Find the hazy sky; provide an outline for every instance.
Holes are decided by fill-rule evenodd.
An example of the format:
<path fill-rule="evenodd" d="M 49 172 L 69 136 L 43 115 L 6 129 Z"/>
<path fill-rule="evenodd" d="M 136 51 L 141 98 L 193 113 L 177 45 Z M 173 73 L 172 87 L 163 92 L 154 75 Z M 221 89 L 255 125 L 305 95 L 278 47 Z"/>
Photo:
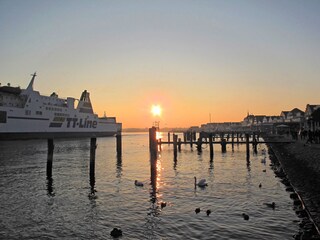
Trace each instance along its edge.
<path fill-rule="evenodd" d="M 97 0 L 27 0 L 0 0 L 0 83 L 5 84 L 18 85 L 25 88 L 29 82 L 31 73 L 37 71 L 38 76 L 35 83 L 35 89 L 46 95 L 54 91 L 61 97 L 79 97 L 85 88 L 89 91 L 95 112 L 102 116 L 105 110 L 107 115 L 114 116 L 123 123 L 123 127 L 150 127 L 155 120 L 160 120 L 160 127 L 187 127 L 208 122 L 210 113 L 212 121 L 241 121 L 249 111 L 254 114 L 279 115 L 282 110 L 291 110 L 296 107 L 304 110 L 307 103 L 320 104 L 320 1 L 270 0 L 243 1 L 239 0 L 204 1 L 198 0 L 183 1 Z M 163 109 L 161 117 L 154 117 L 150 114 L 151 104 L 160 104 Z"/>

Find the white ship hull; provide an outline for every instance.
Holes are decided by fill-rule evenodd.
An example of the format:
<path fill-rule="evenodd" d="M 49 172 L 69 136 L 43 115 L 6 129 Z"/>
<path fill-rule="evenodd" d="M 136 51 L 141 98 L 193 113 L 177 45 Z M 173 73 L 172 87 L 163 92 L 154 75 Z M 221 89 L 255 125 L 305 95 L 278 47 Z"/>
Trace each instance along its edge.
<path fill-rule="evenodd" d="M 41 95 L 36 91 L 33 90 L 33 83 L 35 75 L 33 77 L 27 89 L 19 91 L 9 87 L 5 87 L 0 88 L 0 140 L 13 139 L 48 138 L 92 137 L 113 136 L 121 131 L 122 127 L 121 123 L 117 123 L 115 117 L 105 117 L 99 118 L 93 111 L 89 97 L 89 93 L 86 91 L 83 92 L 76 108 L 74 106 L 75 98 L 60 99 L 54 92 L 50 97 Z"/>

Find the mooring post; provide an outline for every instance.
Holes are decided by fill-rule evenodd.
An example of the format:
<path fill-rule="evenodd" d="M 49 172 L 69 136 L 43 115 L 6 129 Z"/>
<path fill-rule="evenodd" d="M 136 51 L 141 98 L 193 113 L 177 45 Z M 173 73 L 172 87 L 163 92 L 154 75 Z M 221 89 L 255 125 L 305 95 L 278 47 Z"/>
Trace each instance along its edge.
<path fill-rule="evenodd" d="M 174 154 L 174 159 L 178 158 L 177 157 L 177 137 L 179 137 L 175 134 L 173 134 L 173 140 Z"/>
<path fill-rule="evenodd" d="M 181 138 L 178 138 L 178 151 L 181 152 Z"/>
<path fill-rule="evenodd" d="M 252 144 L 253 146 L 253 150 L 256 155 L 257 153 L 257 146 L 258 144 L 256 139 L 254 136 Z"/>
<path fill-rule="evenodd" d="M 193 146 L 193 137 L 192 132 L 189 132 L 189 136 L 190 146 L 191 150 Z"/>
<path fill-rule="evenodd" d="M 187 141 L 187 136 L 186 132 L 183 133 L 184 143 Z"/>
<path fill-rule="evenodd" d="M 168 132 L 168 143 L 170 143 L 170 132 Z"/>
<path fill-rule="evenodd" d="M 221 133 L 220 136 L 220 140 L 221 142 L 223 138 L 224 140 L 225 133 Z"/>
<path fill-rule="evenodd" d="M 222 153 L 225 153 L 226 151 L 226 143 L 227 145 L 226 140 L 224 137 L 222 140 L 221 138 L 221 149 Z"/>
<path fill-rule="evenodd" d="M 256 137 L 255 136 L 255 132 L 253 130 L 252 134 L 252 138 L 253 148 L 254 150 L 254 142 Z"/>
<path fill-rule="evenodd" d="M 239 144 L 239 133 L 237 133 L 236 136 L 237 140 L 237 144 Z"/>
<path fill-rule="evenodd" d="M 92 193 L 94 191 L 95 179 L 95 160 L 96 146 L 97 148 L 96 142 L 96 138 L 91 138 L 90 145 L 90 184 Z"/>
<path fill-rule="evenodd" d="M 212 140 L 213 137 L 211 132 L 209 135 L 209 140 L 210 154 L 210 160 L 213 160 L 213 138 Z"/>
<path fill-rule="evenodd" d="M 196 141 L 196 132 L 193 132 L 193 141 Z"/>
<path fill-rule="evenodd" d="M 234 132 L 233 131 L 231 136 L 232 138 L 232 150 L 234 150 Z"/>
<path fill-rule="evenodd" d="M 202 152 L 202 139 L 200 136 L 197 141 L 197 150 L 199 153 Z"/>
<path fill-rule="evenodd" d="M 116 141 L 117 155 L 120 156 L 122 155 L 122 136 L 121 132 L 117 132 L 116 137 Z"/>
<path fill-rule="evenodd" d="M 158 140 L 158 150 L 161 151 L 162 149 L 162 140 L 160 137 Z"/>
<path fill-rule="evenodd" d="M 149 128 L 149 147 L 150 153 L 152 157 L 152 158 L 156 158 L 157 154 L 157 146 L 156 131 L 156 127 L 151 127 L 153 128 Z"/>
<path fill-rule="evenodd" d="M 50 179 L 52 178 L 52 170 L 53 156 L 54 144 L 53 139 L 48 139 L 47 143 L 48 147 L 47 162 L 47 178 Z"/>
<path fill-rule="evenodd" d="M 246 140 L 246 151 L 247 157 L 250 156 L 249 140 L 249 134 L 247 133 L 245 134 Z"/>

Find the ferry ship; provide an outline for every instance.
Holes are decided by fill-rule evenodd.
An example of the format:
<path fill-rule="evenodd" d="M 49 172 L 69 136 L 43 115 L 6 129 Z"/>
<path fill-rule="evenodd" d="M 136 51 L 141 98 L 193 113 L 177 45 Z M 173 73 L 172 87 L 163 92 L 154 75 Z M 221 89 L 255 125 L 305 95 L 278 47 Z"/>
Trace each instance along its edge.
<path fill-rule="evenodd" d="M 100 137 L 113 136 L 122 131 L 122 124 L 116 122 L 116 117 L 99 117 L 94 113 L 88 92 L 84 89 L 79 100 L 68 96 L 66 99 L 61 98 L 54 92 L 49 96 L 42 95 L 33 89 L 36 73 L 34 73 L 30 82 L 26 90 L 19 87 L 11 87 L 9 83 L 7 86 L 0 86 L 0 140 L 19 139 L 50 138 L 96 137 Z M 74 106 L 77 102 L 77 107 Z"/>

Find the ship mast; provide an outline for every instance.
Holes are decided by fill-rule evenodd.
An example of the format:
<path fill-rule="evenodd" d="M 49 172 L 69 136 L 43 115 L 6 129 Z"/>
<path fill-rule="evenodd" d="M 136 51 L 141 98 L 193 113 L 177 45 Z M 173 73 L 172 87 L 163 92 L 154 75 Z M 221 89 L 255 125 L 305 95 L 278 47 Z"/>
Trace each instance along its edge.
<path fill-rule="evenodd" d="M 33 74 L 31 74 L 32 78 L 26 90 L 33 90 L 33 86 L 34 80 L 37 75 L 36 76 L 36 72 Z"/>

